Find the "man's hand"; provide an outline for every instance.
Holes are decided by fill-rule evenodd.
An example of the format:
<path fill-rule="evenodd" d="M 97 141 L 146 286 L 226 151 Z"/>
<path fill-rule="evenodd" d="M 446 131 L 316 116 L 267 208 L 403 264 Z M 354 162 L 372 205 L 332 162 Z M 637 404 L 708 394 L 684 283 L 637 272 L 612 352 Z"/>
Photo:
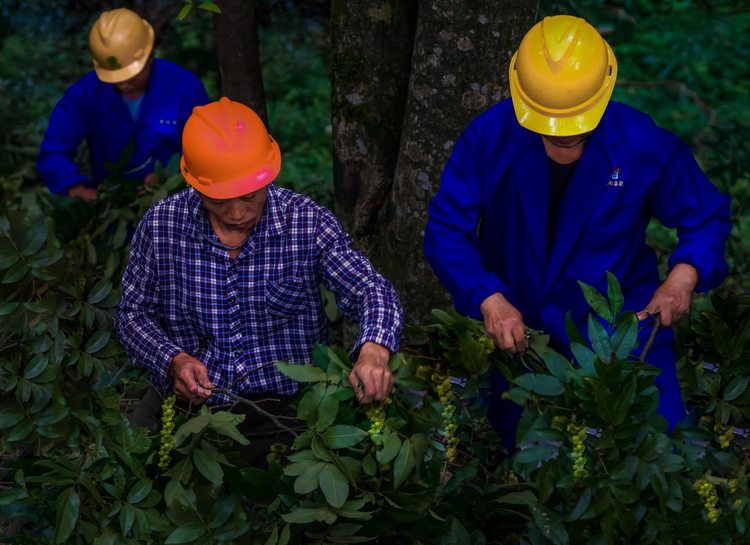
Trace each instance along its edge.
<path fill-rule="evenodd" d="M 84 183 L 80 183 L 73 186 L 68 189 L 68 196 L 75 198 L 80 198 L 88 202 L 95 200 L 97 196 L 97 188 L 92 188 L 86 187 Z"/>
<path fill-rule="evenodd" d="M 394 378 L 389 368 L 390 351 L 386 348 L 372 342 L 367 342 L 362 345 L 358 359 L 349 376 L 349 380 L 356 393 L 358 401 L 362 404 L 367 404 L 374 400 L 381 401 L 390 395 L 394 384 Z"/>
<path fill-rule="evenodd" d="M 211 394 L 211 388 L 215 387 L 209 380 L 206 366 L 201 362 L 185 353 L 180 353 L 173 359 L 168 372 L 169 376 L 173 377 L 175 382 L 174 387 L 174 391 L 178 398 L 197 404 L 201 404 L 205 402 Z"/>
<path fill-rule="evenodd" d="M 483 316 L 487 334 L 499 348 L 513 354 L 525 352 L 528 348 L 528 343 L 522 315 L 502 294 L 496 293 L 484 300 L 480 306 L 480 311 Z"/>
<path fill-rule="evenodd" d="M 659 314 L 661 319 L 661 325 L 666 328 L 683 318 L 690 311 L 691 296 L 696 286 L 698 279 L 698 274 L 695 268 L 687 264 L 677 264 L 663 284 L 657 289 L 649 304 L 638 315 L 638 319 L 642 321 L 655 314 Z"/>

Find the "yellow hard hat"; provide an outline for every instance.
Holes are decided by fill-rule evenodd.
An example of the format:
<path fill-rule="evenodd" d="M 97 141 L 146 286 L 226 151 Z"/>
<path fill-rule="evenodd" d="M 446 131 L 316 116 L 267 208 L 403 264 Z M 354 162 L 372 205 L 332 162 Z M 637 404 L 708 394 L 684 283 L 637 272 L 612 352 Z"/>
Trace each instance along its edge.
<path fill-rule="evenodd" d="M 140 73 L 146 65 L 154 45 L 154 32 L 152 26 L 138 15 L 129 9 L 121 8 L 102 13 L 91 29 L 89 42 L 92 53 L 94 68 L 99 79 L 107 83 L 119 83 L 132 78 Z"/>
<path fill-rule="evenodd" d="M 509 78 L 512 101 L 518 121 L 522 126 L 534 132 L 551 136 L 571 136 L 593 131 L 600 121 L 613 92 L 617 75 L 617 63 L 612 49 L 596 30 L 583 19 L 565 15 L 544 18 L 526 34 L 511 61 Z"/>

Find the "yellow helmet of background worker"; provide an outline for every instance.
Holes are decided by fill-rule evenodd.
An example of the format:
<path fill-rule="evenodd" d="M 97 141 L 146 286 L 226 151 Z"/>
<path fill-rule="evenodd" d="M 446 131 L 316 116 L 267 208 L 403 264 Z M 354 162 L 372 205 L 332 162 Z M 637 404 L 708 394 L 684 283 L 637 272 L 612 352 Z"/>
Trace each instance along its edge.
<path fill-rule="evenodd" d="M 153 49 L 154 41 L 154 32 L 152 26 L 145 20 L 129 9 L 121 8 L 102 13 L 91 29 L 89 37 L 89 42 L 93 58 L 94 68 L 99 79 L 107 83 L 119 83 L 132 78 L 140 73 L 145 66 Z"/>
<path fill-rule="evenodd" d="M 279 175 L 281 164 L 281 154 L 278 144 L 268 133 L 262 120 L 251 108 L 224 97 L 220 101 L 196 107 L 185 125 L 182 136 L 183 154 L 181 161 L 181 170 L 185 180 L 199 192 L 213 199 L 228 199 L 235 198 L 254 192 L 271 183 Z"/>
<path fill-rule="evenodd" d="M 573 136 L 594 130 L 600 121 L 613 92 L 617 75 L 617 63 L 613 51 L 597 30 L 581 18 L 563 15 L 546 18 L 527 32 L 510 63 L 510 87 L 513 106 L 519 123 L 524 127 L 534 132 L 550 136 Z"/>

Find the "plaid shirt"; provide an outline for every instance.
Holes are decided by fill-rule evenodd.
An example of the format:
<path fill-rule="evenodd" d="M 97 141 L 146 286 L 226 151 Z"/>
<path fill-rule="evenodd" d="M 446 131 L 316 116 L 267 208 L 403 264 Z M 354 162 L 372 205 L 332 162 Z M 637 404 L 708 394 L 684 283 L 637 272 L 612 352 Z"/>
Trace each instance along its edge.
<path fill-rule="evenodd" d="M 213 385 L 229 388 L 238 376 L 248 375 L 235 385 L 235 393 L 268 392 L 292 395 L 299 387 L 298 383 L 278 372 L 271 363 L 278 360 L 309 363 L 314 343 L 330 343 L 328 324 L 319 292 L 321 282 L 336 294 L 337 302 L 349 319 L 360 323 L 360 333 L 353 352 L 368 340 L 397 352 L 402 325 L 402 307 L 390 283 L 378 273 L 361 253 L 350 249 L 351 240 L 332 213 L 309 198 L 271 185 L 264 213 L 235 260 L 224 250 L 209 243 L 201 234 L 218 241 L 198 194 L 192 187 L 163 200 L 148 211 L 136 229 L 128 266 L 123 277 L 123 294 L 115 324 L 118 339 L 133 360 L 149 368 L 152 382 L 165 395 L 172 387 L 167 372 L 174 357 L 182 351 L 205 363 Z M 219 404 L 231 401 L 225 396 L 211 396 L 212 403 Z"/>

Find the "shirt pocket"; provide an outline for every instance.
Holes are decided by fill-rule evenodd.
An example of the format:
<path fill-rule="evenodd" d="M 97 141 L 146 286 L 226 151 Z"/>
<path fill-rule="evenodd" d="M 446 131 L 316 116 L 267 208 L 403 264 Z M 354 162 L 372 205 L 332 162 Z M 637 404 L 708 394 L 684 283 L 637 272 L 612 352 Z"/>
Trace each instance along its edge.
<path fill-rule="evenodd" d="M 287 319 L 295 317 L 304 312 L 311 305 L 311 299 L 307 286 L 302 280 L 294 278 L 285 278 L 280 280 L 268 280 L 266 284 L 265 297 L 266 311 L 271 315 L 283 319 Z"/>

